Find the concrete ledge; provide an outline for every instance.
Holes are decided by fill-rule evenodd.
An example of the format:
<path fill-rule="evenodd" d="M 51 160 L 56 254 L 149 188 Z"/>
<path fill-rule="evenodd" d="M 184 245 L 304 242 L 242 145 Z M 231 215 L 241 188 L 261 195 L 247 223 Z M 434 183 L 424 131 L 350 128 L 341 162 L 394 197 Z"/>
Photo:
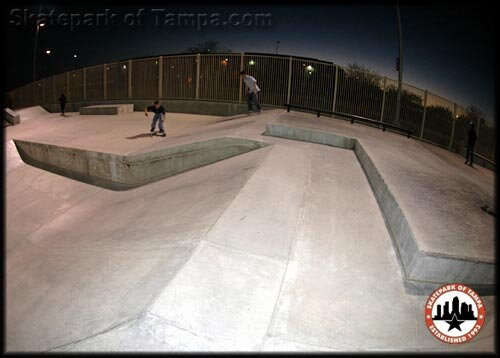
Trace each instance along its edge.
<path fill-rule="evenodd" d="M 79 115 L 115 115 L 127 113 L 132 113 L 134 110 L 134 104 L 110 104 L 106 105 L 96 105 L 79 108 Z"/>
<path fill-rule="evenodd" d="M 94 185 L 113 190 L 126 190 L 140 186 L 193 169 L 270 145 L 265 142 L 237 138 L 223 137 L 163 149 L 143 154 L 125 156 L 46 144 L 13 139 L 17 149 L 23 161 L 36 167 Z"/>
<path fill-rule="evenodd" d="M 456 257 L 448 257 L 444 255 L 425 251 L 419 248 L 418 241 L 403 212 L 393 194 L 364 148 L 357 139 L 326 132 L 277 124 L 268 123 L 264 134 L 272 136 L 321 144 L 353 150 L 369 181 L 383 215 L 400 263 L 406 288 L 413 293 L 427 294 L 443 284 L 454 282 L 460 282 L 468 285 L 483 294 L 490 294 L 494 291 L 495 277 L 495 263 Z"/>
<path fill-rule="evenodd" d="M 180 99 L 160 99 L 161 104 L 164 106 L 167 112 L 197 114 L 219 116 L 230 116 L 247 113 L 249 107 L 244 103 L 235 103 L 199 100 L 197 101 L 188 99 L 184 100 Z M 125 101 L 129 104 L 133 104 L 135 111 L 144 111 L 145 107 L 152 105 L 156 97 L 149 99 L 143 99 L 97 100 L 93 100 L 70 102 L 66 103 L 66 112 L 79 112 L 81 107 L 100 105 L 115 105 L 124 103 Z M 43 106 L 49 111 L 55 113 L 60 111 L 59 104 L 48 103 Z"/>
<path fill-rule="evenodd" d="M 10 123 L 12 125 L 20 124 L 20 115 L 14 111 L 9 108 L 4 108 L 4 119 Z"/>

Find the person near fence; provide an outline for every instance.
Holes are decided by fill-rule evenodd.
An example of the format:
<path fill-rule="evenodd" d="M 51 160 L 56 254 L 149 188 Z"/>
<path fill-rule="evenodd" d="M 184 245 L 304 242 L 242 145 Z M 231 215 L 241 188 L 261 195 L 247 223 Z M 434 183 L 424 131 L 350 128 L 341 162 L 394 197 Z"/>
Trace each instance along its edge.
<path fill-rule="evenodd" d="M 61 111 L 61 116 L 65 116 L 64 110 L 65 108 L 66 102 L 66 98 L 64 94 L 61 94 L 59 98 L 59 100 Z"/>
<path fill-rule="evenodd" d="M 158 100 L 155 100 L 153 106 L 147 106 L 145 109 L 145 115 L 148 116 L 148 112 L 153 112 L 154 114 L 153 119 L 151 125 L 151 132 L 155 132 L 156 124 L 158 121 L 159 133 L 165 133 L 164 126 L 165 110 Z"/>
<path fill-rule="evenodd" d="M 253 76 L 247 75 L 245 70 L 240 71 L 240 76 L 242 76 L 245 84 L 246 90 L 246 98 L 248 106 L 248 113 L 254 112 L 253 108 L 254 104 L 257 109 L 257 113 L 261 113 L 261 107 L 259 99 L 259 95 L 260 89 L 257 85 L 257 81 Z"/>
<path fill-rule="evenodd" d="M 465 164 L 469 164 L 472 168 L 473 165 L 474 147 L 476 143 L 477 139 L 477 134 L 474 128 L 474 123 L 470 121 L 470 128 L 468 132 L 467 133 L 467 142 L 466 159 Z"/>

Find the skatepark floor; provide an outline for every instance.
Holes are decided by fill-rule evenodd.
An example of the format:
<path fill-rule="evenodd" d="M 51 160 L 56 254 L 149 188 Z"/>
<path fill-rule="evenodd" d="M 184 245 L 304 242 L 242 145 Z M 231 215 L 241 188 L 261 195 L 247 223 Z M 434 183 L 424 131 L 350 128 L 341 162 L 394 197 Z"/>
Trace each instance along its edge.
<path fill-rule="evenodd" d="M 397 257 L 376 199 L 353 151 L 261 135 L 270 121 L 305 125 L 360 137 L 382 155 L 405 156 L 403 136 L 334 119 L 315 121 L 315 116 L 272 110 L 257 116 L 235 116 L 231 121 L 221 117 L 168 113 L 166 122 L 167 138 L 148 136 L 150 118 L 139 112 L 115 116 L 82 116 L 71 112 L 67 118 L 33 109 L 25 109 L 19 125 L 4 128 L 6 144 L 6 348 L 8 352 L 131 351 L 452 351 L 493 352 L 495 348 L 495 296 L 482 296 L 486 310 L 486 323 L 477 337 L 464 345 L 447 345 L 434 338 L 424 324 L 424 306 L 427 296 L 406 293 Z M 21 139 L 119 154 L 133 154 L 226 135 L 269 142 L 269 146 L 130 190 L 117 192 L 96 187 L 26 165 L 19 157 L 11 139 Z M 479 195 L 484 201 L 493 200 L 494 174 L 486 169 L 465 167 L 460 157 L 418 141 L 423 155 L 408 156 L 408 168 L 415 168 L 417 159 L 430 180 L 441 182 L 448 172 L 457 178 L 457 185 L 475 181 L 478 187 L 464 195 Z M 485 259 L 494 259 L 489 247 L 494 220 L 478 216 L 476 221 L 463 221 L 453 234 L 478 232 L 487 239 L 454 249 L 456 254 L 484 255 Z M 437 216 L 422 233 L 426 245 L 436 251 L 451 246 L 438 218 L 455 221 L 436 203 L 422 203 Z M 396 182 L 401 188 L 401 197 L 416 195 L 404 182 Z M 465 205 L 463 197 L 447 199 L 459 209 Z M 432 213 L 415 213 L 415 220 L 428 220 Z M 435 243 L 425 231 L 440 233 Z M 393 144 L 396 153 L 386 153 L 387 145 Z"/>

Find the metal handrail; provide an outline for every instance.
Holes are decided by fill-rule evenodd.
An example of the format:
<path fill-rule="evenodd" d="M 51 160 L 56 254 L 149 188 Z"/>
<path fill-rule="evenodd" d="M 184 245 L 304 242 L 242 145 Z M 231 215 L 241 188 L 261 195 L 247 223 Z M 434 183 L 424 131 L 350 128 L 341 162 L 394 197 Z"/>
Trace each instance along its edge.
<path fill-rule="evenodd" d="M 382 130 L 385 132 L 386 128 L 392 129 L 398 132 L 402 132 L 406 134 L 407 138 L 410 138 L 413 133 L 411 130 L 406 129 L 399 126 L 370 119 L 365 117 L 354 115 L 339 112 L 324 110 L 320 109 L 294 105 L 288 103 L 283 105 L 287 108 L 287 112 L 290 112 L 290 108 L 305 110 L 315 112 L 318 118 L 319 118 L 322 113 L 327 114 L 348 117 L 353 125 L 355 121 L 365 122 L 378 126 L 382 126 Z"/>

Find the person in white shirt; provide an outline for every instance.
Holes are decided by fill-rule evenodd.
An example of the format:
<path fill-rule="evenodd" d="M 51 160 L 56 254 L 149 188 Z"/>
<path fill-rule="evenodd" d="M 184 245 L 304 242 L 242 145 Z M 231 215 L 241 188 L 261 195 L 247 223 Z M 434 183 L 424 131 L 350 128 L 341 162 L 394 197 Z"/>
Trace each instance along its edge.
<path fill-rule="evenodd" d="M 240 71 L 240 76 L 242 76 L 245 84 L 246 90 L 246 100 L 247 100 L 249 115 L 253 110 L 253 104 L 257 108 L 257 112 L 260 113 L 261 111 L 261 106 L 259 102 L 259 98 L 258 98 L 260 90 L 257 85 L 257 81 L 253 76 L 247 75 L 245 70 Z"/>

